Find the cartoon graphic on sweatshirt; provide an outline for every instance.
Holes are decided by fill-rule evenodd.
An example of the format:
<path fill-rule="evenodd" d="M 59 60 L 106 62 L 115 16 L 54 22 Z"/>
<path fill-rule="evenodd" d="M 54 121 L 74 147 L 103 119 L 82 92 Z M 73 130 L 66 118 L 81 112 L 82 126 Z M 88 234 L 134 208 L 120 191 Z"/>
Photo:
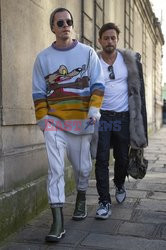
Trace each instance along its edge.
<path fill-rule="evenodd" d="M 58 70 L 51 74 L 45 77 L 45 78 L 47 85 L 47 97 L 50 96 L 55 97 L 58 93 L 58 97 L 60 93 L 66 95 L 76 92 L 73 90 L 70 89 L 83 89 L 89 86 L 88 81 L 88 77 L 86 76 L 83 77 L 83 75 L 86 71 L 86 65 L 82 65 L 82 67 L 77 68 L 69 72 L 66 66 L 62 65 L 61 65 Z M 73 82 L 71 82 L 63 83 L 71 79 L 77 76 L 79 76 L 81 77 L 77 77 L 75 81 Z"/>
<path fill-rule="evenodd" d="M 39 121 L 48 115 L 54 117 L 63 121 L 70 120 L 86 121 L 87 117 L 97 114 L 101 105 L 104 93 L 104 80 L 101 65 L 94 50 L 78 42 L 75 47 L 64 52 L 56 50 L 51 46 L 42 51 L 36 58 L 33 71 L 33 98 L 35 106 L 36 119 Z"/>

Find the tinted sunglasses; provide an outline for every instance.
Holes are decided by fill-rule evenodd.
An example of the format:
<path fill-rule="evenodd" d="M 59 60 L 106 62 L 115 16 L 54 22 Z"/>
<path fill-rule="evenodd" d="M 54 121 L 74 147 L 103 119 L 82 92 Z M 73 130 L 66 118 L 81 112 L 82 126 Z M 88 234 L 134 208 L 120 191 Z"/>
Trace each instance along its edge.
<path fill-rule="evenodd" d="M 108 67 L 108 71 L 110 72 L 109 77 L 111 79 L 115 79 L 115 74 L 114 73 L 113 66 L 111 65 L 109 66 Z"/>
<path fill-rule="evenodd" d="M 68 19 L 66 20 L 61 20 L 57 21 L 57 26 L 60 28 L 64 26 L 65 22 L 66 22 L 68 26 L 72 26 L 73 24 L 73 20 L 72 19 Z"/>

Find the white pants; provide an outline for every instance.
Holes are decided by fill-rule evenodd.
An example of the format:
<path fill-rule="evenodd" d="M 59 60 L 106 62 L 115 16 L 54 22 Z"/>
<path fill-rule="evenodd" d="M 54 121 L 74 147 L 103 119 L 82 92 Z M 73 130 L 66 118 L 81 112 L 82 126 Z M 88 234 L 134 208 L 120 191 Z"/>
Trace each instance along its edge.
<path fill-rule="evenodd" d="M 92 166 L 90 151 L 90 142 L 93 135 L 77 135 L 63 131 L 58 130 L 56 131 L 45 131 L 44 134 L 47 152 L 49 162 L 48 175 L 47 189 L 49 202 L 50 204 L 65 203 L 65 191 L 64 172 L 65 160 L 66 152 L 68 158 L 72 165 L 74 172 L 77 190 L 86 191 L 88 186 L 88 182 Z"/>

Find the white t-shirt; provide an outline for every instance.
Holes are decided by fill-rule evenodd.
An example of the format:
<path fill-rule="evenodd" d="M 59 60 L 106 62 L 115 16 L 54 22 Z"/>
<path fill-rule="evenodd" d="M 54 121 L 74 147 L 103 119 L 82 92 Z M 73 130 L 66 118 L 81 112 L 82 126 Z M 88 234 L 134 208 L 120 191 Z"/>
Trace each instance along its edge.
<path fill-rule="evenodd" d="M 110 72 L 108 70 L 109 64 L 107 64 L 100 56 L 100 59 L 102 66 L 104 74 L 105 85 L 104 100 L 101 109 L 104 110 L 112 110 L 118 112 L 128 111 L 128 86 L 127 81 L 128 73 L 127 68 L 124 62 L 122 55 L 117 50 L 117 56 L 115 61 L 112 66 L 113 66 L 114 76 L 115 74 L 115 79 L 110 79 L 109 76 Z"/>

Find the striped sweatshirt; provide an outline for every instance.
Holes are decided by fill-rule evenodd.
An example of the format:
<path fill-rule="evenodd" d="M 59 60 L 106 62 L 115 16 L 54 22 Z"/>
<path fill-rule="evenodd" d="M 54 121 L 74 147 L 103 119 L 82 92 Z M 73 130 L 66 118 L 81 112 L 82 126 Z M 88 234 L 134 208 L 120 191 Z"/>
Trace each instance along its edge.
<path fill-rule="evenodd" d="M 60 49 L 56 48 L 56 42 L 38 54 L 34 64 L 33 73 L 33 97 L 37 122 L 43 131 L 44 130 L 48 121 L 55 127 L 61 126 L 65 129 L 65 124 L 70 124 L 70 128 L 68 132 L 79 134 L 93 133 L 93 126 L 89 126 L 86 130 L 85 128 L 88 117 L 94 117 L 98 118 L 99 114 L 99 110 L 101 106 L 104 93 L 104 79 L 102 69 L 97 55 L 94 49 L 75 40 L 73 40 L 72 46 L 66 49 Z M 79 124 L 79 129 L 74 127 L 74 124 Z"/>

